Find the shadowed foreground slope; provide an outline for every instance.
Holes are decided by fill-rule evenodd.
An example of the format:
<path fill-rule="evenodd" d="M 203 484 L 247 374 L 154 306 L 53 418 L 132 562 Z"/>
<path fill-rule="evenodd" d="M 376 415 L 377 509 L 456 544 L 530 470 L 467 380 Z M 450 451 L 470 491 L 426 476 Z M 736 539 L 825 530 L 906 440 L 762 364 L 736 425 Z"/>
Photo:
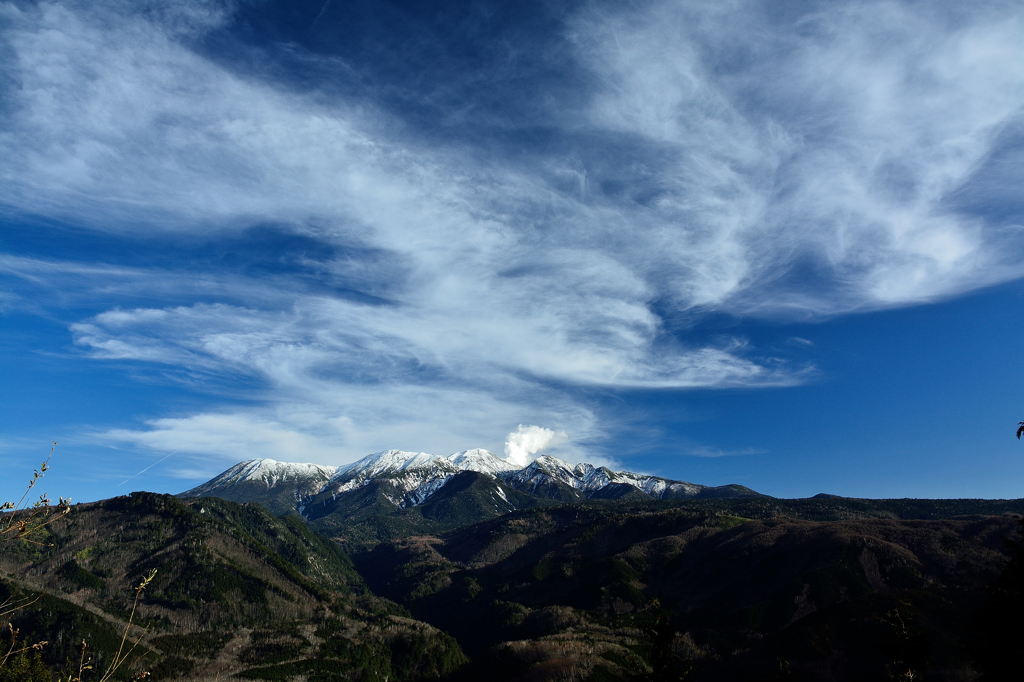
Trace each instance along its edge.
<path fill-rule="evenodd" d="M 353 558 L 373 589 L 408 606 L 415 616 L 453 633 L 476 661 L 468 679 L 485 672 L 496 680 L 679 678 L 703 680 L 885 680 L 912 671 L 923 680 L 976 680 L 969 643 L 974 613 L 1005 562 L 1005 543 L 1017 522 L 1009 516 L 934 520 L 859 518 L 825 522 L 776 517 L 750 519 L 716 511 L 681 509 L 646 511 L 573 505 L 518 512 L 439 537 L 423 536 L 383 545 Z"/>
<path fill-rule="evenodd" d="M 17 597 L 48 587 L 52 592 L 16 616 L 26 642 L 47 638 L 46 660 L 57 668 L 85 637 L 95 653 L 98 671 L 116 648 L 134 584 L 152 568 L 158 571 L 138 610 L 136 636 L 147 626 L 140 665 L 164 680 L 260 679 L 281 681 L 476 679 L 519 681 L 592 680 L 883 680 L 887 679 L 978 680 L 970 648 L 972 618 L 1005 563 L 1005 541 L 1014 531 L 1022 501 L 847 500 L 829 497 L 790 501 L 767 498 L 692 501 L 597 500 L 500 512 L 492 483 L 472 472 L 415 510 L 437 533 L 396 534 L 393 541 L 377 541 L 362 526 L 349 527 L 362 551 L 349 557 L 338 543 L 315 533 L 297 515 L 273 516 L 258 505 L 142 493 L 77 507 L 42 539 L 54 547 L 10 543 L 0 554 L 4 593 Z"/>
<path fill-rule="evenodd" d="M 131 587 L 152 568 L 158 573 L 140 602 L 133 631 L 136 638 L 149 628 L 138 652 L 146 654 L 132 670 L 151 669 L 154 678 L 212 679 L 233 674 L 252 679 L 283 680 L 302 675 L 311 680 L 433 680 L 466 660 L 454 640 L 430 626 L 407 617 L 403 608 L 373 596 L 338 545 L 309 530 L 298 516 L 273 517 L 258 505 L 241 505 L 211 498 L 183 501 L 167 495 L 136 494 L 77 507 L 41 539 L 53 547 L 10 542 L 0 555 L 0 566 L 6 576 L 0 590 L 16 598 L 46 590 L 50 593 L 16 614 L 14 621 L 26 641 L 50 640 L 43 653 L 45 661 L 58 667 L 69 657 L 77 659 L 80 640 L 89 641 L 96 669 L 101 671 L 117 646 L 130 607 Z"/>

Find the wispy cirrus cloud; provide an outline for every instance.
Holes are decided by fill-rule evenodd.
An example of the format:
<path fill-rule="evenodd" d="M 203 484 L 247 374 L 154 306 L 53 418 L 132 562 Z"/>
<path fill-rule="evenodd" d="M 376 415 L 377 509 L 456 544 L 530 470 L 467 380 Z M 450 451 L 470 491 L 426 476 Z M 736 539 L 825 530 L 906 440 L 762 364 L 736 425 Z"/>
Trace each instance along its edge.
<path fill-rule="evenodd" d="M 415 450 L 433 442 L 440 453 L 466 442 L 500 450 L 494 426 L 527 415 L 572 433 L 577 448 L 563 446 L 562 454 L 573 459 L 581 444 L 598 440 L 612 425 L 558 387 L 558 383 L 659 386 L 669 381 L 678 386 L 689 378 L 698 386 L 714 372 L 738 382 L 744 370 L 764 381 L 791 382 L 794 377 L 736 358 L 736 348 L 704 349 L 679 357 L 689 367 L 645 368 L 612 347 L 595 347 L 593 359 L 580 356 L 588 349 L 582 344 L 566 346 L 562 364 L 551 346 L 536 366 L 516 351 L 519 345 L 530 350 L 530 331 L 495 325 L 490 342 L 503 348 L 474 349 L 484 331 L 470 336 L 448 327 L 446 319 L 417 320 L 412 333 L 407 331 L 408 317 L 384 307 L 358 306 L 332 299 L 304 300 L 289 310 L 271 312 L 220 305 L 107 311 L 72 327 L 76 342 L 97 358 L 151 362 L 184 369 L 189 379 L 209 373 L 254 377 L 263 382 L 274 406 L 259 419 L 292 426 L 292 431 L 311 433 L 322 427 L 322 443 L 332 442 L 335 454 L 350 459 L 383 443 Z M 184 422 L 173 420 L 160 429 L 180 439 L 191 439 L 189 431 L 179 433 Z M 114 440 L 130 440 L 128 431 L 111 432 Z M 153 445 L 143 431 L 136 443 Z M 275 453 L 276 441 L 267 441 L 268 452 Z M 212 424 L 204 414 L 200 424 Z"/>
<path fill-rule="evenodd" d="M 849 2 L 785 14 L 773 3 L 588 3 L 534 42 L 549 46 L 529 58 L 577 77 L 557 84 L 508 62 L 483 102 L 480 74 L 446 72 L 409 60 L 423 88 L 403 91 L 404 102 L 435 109 L 465 126 L 431 127 L 375 92 L 331 88 L 338 57 L 292 45 L 312 74 L 288 83 L 278 46 L 227 44 L 265 63 L 249 70 L 203 45 L 232 30 L 237 7 L 218 3 L 46 2 L 3 6 L 7 106 L 0 129 L 0 200 L 9 214 L 43 216 L 138 245 L 158 238 L 183 245 L 179 264 L 111 264 L 116 250 L 78 261 L 8 253 L 0 267 L 33 291 L 56 290 L 98 308 L 70 326 L 76 343 L 94 358 L 153 363 L 200 374 L 257 377 L 257 408 L 212 407 L 206 412 L 154 420 L 144 429 L 110 431 L 109 438 L 159 448 L 187 441 L 195 452 L 245 449 L 277 457 L 295 448 L 347 458 L 384 446 L 454 450 L 478 444 L 500 449 L 500 437 L 517 423 L 540 423 L 586 443 L 615 427 L 594 415 L 579 387 L 617 390 L 786 385 L 806 379 L 808 367 L 767 357 L 737 338 L 710 345 L 687 342 L 687 332 L 707 311 L 763 317 L 818 316 L 932 300 L 1024 275 L 1019 215 L 993 216 L 965 209 L 978 177 L 1006 186 L 1021 183 L 1021 165 L 988 163 L 1022 119 L 1024 92 L 1020 5 L 982 2 L 971 10 L 893 2 Z M 230 251 L 262 224 L 317 247 L 284 263 L 273 244 L 262 249 L 267 266 L 256 273 L 197 256 L 204 240 Z M 373 75 L 376 64 L 347 60 L 343 69 Z"/>
<path fill-rule="evenodd" d="M 869 2 L 822 6 L 796 17 L 763 2 L 713 3 L 652 3 L 640 12 L 597 7 L 581 15 L 572 34 L 582 57 L 605 83 L 588 113 L 591 124 L 663 145 L 656 215 L 665 258 L 676 264 L 697 262 L 673 283 L 681 304 L 704 303 L 747 312 L 782 313 L 787 307 L 819 314 L 923 301 L 1020 276 L 1022 248 L 1018 229 L 957 212 L 953 192 L 971 193 L 971 180 L 1000 143 L 1000 136 L 1023 119 L 1024 85 L 1021 11 L 1006 2 L 987 3 L 965 11 L 935 5 L 928 12 L 911 3 Z M 786 271 L 813 262 L 817 281 L 786 279 Z M 1002 182 L 1020 181 L 1016 173 Z"/>

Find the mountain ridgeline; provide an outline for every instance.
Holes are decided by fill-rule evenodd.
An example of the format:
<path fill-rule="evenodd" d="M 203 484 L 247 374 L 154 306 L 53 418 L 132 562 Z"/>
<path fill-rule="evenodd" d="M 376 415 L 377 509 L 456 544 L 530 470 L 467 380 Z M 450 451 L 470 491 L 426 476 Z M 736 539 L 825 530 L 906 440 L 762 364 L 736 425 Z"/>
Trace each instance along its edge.
<path fill-rule="evenodd" d="M 181 497 L 214 496 L 238 502 L 258 502 L 275 514 L 298 513 L 319 530 L 359 546 L 421 532 L 435 532 L 495 517 L 520 509 L 593 500 L 628 500 L 723 499 L 760 497 L 759 493 L 737 484 L 713 487 L 628 472 L 618 472 L 584 463 L 575 465 L 544 455 L 523 467 L 480 448 L 445 456 L 389 450 L 370 455 L 354 463 L 336 468 L 310 464 L 283 463 L 265 458 L 242 462 L 200 486 L 182 493 Z"/>

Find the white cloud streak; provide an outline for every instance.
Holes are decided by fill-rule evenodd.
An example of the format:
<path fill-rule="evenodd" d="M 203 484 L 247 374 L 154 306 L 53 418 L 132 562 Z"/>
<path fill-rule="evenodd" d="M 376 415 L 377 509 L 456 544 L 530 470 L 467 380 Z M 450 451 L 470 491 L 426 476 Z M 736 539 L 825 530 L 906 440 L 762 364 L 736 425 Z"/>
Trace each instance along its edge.
<path fill-rule="evenodd" d="M 145 11 L 130 3 L 42 3 L 37 6 L 3 4 L 7 109 L 0 133 L 0 200 L 9 210 L 70 222 L 110 234 L 229 234 L 261 222 L 280 224 L 340 247 L 362 245 L 384 254 L 378 270 L 339 257 L 319 276 L 347 278 L 383 304 L 373 305 L 221 272 L 166 272 L 4 257 L 0 268 L 35 287 L 75 288 L 118 306 L 72 325 L 75 342 L 98 358 L 159 363 L 188 371 L 260 377 L 266 387 L 263 407 L 246 412 L 223 410 L 151 421 L 147 429 L 111 431 L 106 437 L 154 448 L 338 460 L 388 446 L 449 451 L 490 443 L 511 424 L 533 420 L 567 431 L 577 443 L 602 435 L 592 412 L 552 385 L 652 388 L 782 385 L 801 381 L 801 370 L 758 358 L 741 340 L 689 347 L 667 333 L 654 302 L 694 316 L 710 310 L 765 316 L 833 314 L 931 300 L 1024 275 L 1019 227 L 956 213 L 951 197 L 965 190 L 1024 106 L 1023 10 L 1015 3 L 990 3 L 961 15 L 893 2 L 846 3 L 792 20 L 771 18 L 765 3 L 650 3 L 620 11 L 596 4 L 573 18 L 566 33 L 579 64 L 601 84 L 582 110 L 552 110 L 566 137 L 584 132 L 596 140 L 625 139 L 657 153 L 617 172 L 625 192 L 602 191 L 601 170 L 577 170 L 578 159 L 541 158 L 536 168 L 481 162 L 454 146 L 420 140 L 373 104 L 288 91 L 255 76 L 240 75 L 189 48 L 189 41 L 230 19 L 230 8 L 201 3 L 157 4 Z M 550 169 L 570 169 L 577 187 L 566 193 L 549 183 Z M 166 297 L 167 305 L 132 307 L 130 289 Z"/>

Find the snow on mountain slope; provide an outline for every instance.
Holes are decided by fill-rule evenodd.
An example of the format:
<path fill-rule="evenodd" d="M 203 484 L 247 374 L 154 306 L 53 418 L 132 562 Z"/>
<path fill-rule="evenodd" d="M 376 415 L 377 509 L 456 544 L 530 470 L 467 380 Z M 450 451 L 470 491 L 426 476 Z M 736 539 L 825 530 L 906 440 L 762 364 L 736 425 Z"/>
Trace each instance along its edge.
<path fill-rule="evenodd" d="M 419 505 L 460 470 L 448 458 L 421 452 L 415 453 L 396 450 L 388 450 L 372 454 L 352 464 L 339 469 L 323 489 L 334 496 L 366 485 L 373 481 L 385 479 L 405 495 L 397 504 L 401 508 Z"/>
<path fill-rule="evenodd" d="M 512 487 L 533 494 L 544 484 L 552 479 L 573 488 L 581 488 L 581 482 L 574 473 L 573 468 L 568 462 L 549 456 L 541 456 L 525 467 L 517 471 L 509 472 L 504 478 Z"/>
<path fill-rule="evenodd" d="M 217 489 L 248 482 L 265 484 L 268 489 L 286 483 L 307 484 L 313 488 L 321 488 L 335 473 L 335 467 L 312 464 L 282 462 L 265 458 L 246 461 L 239 463 L 207 482 L 184 493 L 185 496 L 197 496 L 208 494 Z"/>
<path fill-rule="evenodd" d="M 613 472 L 610 477 L 613 482 L 630 484 L 655 498 L 662 499 L 669 497 L 688 497 L 697 495 L 707 487 L 687 482 L 667 480 L 659 477 L 640 475 L 629 472 Z"/>
<path fill-rule="evenodd" d="M 502 473 L 519 470 L 519 466 L 487 450 L 478 448 L 452 454 L 446 458 L 459 470 L 467 470 L 497 476 Z"/>
<path fill-rule="evenodd" d="M 541 487 L 547 480 L 552 479 L 582 492 L 588 497 L 608 485 L 617 483 L 630 485 L 655 498 L 662 499 L 666 497 L 688 497 L 698 495 L 706 486 L 628 472 L 614 472 L 604 467 L 595 467 L 587 463 L 583 463 L 573 466 L 563 460 L 548 456 L 541 456 L 525 468 L 503 476 L 509 484 L 518 489 L 533 493 Z"/>
<path fill-rule="evenodd" d="M 300 514 L 314 496 L 336 500 L 341 494 L 364 487 L 374 482 L 386 482 L 389 493 L 383 495 L 399 508 L 418 506 L 427 501 L 460 471 L 473 471 L 499 479 L 515 490 L 565 501 L 593 497 L 609 486 L 628 485 L 657 499 L 703 496 L 725 496 L 757 494 L 738 486 L 715 488 L 629 472 L 618 472 L 584 463 L 574 465 L 552 456 L 541 456 L 523 468 L 484 449 L 472 449 L 445 456 L 397 450 L 387 450 L 371 454 L 354 463 L 335 468 L 309 464 L 286 463 L 263 459 L 239 463 L 208 482 L 183 494 L 187 496 L 216 495 L 237 486 L 259 484 L 267 489 L 289 485 Z M 239 490 L 235 495 L 247 495 Z"/>
<path fill-rule="evenodd" d="M 335 481 L 346 481 L 355 479 L 372 478 L 395 475 L 403 471 L 429 467 L 431 463 L 444 458 L 436 455 L 421 452 L 417 453 L 395 450 L 387 450 L 371 454 L 351 464 L 339 467 L 332 478 Z"/>
<path fill-rule="evenodd" d="M 385 479 L 403 493 L 404 497 L 397 505 L 401 508 L 420 505 L 424 502 L 458 472 L 468 470 L 495 476 L 517 469 L 515 465 L 484 449 L 472 449 L 446 456 L 390 450 L 372 454 L 352 464 L 339 468 L 325 488 L 335 496 L 366 485 L 372 481 Z"/>

